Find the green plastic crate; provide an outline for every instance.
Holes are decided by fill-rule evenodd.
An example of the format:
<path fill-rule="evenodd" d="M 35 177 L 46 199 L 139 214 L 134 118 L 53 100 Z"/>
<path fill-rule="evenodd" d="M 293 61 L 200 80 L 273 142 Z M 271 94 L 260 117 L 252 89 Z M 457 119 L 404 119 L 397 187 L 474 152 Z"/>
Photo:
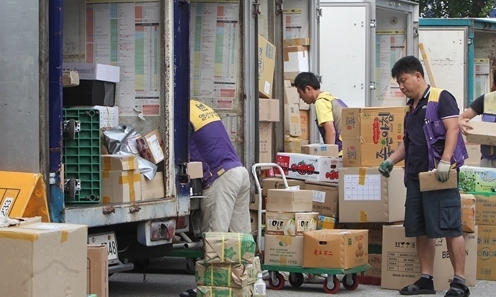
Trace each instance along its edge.
<path fill-rule="evenodd" d="M 101 199 L 101 169 L 100 152 L 101 148 L 100 125 L 100 115 L 98 109 L 88 108 L 63 108 L 63 121 L 76 120 L 80 122 L 80 132 L 75 134 L 75 139 L 71 140 L 68 133 L 64 131 L 63 146 L 63 152 L 64 174 L 65 179 L 79 179 L 81 183 L 81 190 L 77 192 L 73 200 L 66 193 L 65 198 L 65 203 L 99 203 Z"/>

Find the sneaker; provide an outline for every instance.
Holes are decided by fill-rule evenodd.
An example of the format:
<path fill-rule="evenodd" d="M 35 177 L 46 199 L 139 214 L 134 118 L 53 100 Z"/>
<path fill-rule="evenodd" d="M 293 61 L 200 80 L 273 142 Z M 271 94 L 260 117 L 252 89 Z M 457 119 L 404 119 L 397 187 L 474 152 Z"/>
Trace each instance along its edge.
<path fill-rule="evenodd" d="M 179 296 L 182 297 L 196 297 L 197 293 L 196 288 L 194 289 L 190 289 L 186 291 L 181 293 Z"/>

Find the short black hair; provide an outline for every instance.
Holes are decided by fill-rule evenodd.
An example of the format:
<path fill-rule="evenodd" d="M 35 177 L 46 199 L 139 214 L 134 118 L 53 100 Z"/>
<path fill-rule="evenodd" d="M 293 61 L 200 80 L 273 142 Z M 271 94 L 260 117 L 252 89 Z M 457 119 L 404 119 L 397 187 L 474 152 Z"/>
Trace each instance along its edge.
<path fill-rule="evenodd" d="M 400 59 L 396 62 L 391 70 L 391 72 L 392 78 L 396 78 L 402 74 L 407 73 L 412 74 L 416 72 L 417 72 L 421 73 L 422 77 L 424 77 L 424 73 L 422 65 L 420 61 L 417 57 L 413 56 L 407 56 Z"/>
<path fill-rule="evenodd" d="M 294 85 L 295 87 L 303 90 L 304 89 L 308 86 L 312 87 L 315 91 L 320 89 L 320 83 L 317 77 L 311 72 L 300 72 L 296 77 L 294 81 Z"/>

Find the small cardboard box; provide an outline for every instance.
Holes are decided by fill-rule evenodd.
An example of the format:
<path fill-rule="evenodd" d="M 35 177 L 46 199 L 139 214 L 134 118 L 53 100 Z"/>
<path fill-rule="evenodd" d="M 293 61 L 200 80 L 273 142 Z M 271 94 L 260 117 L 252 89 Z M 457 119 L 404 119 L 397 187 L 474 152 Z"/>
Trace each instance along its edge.
<path fill-rule="evenodd" d="M 136 140 L 140 155 L 147 160 L 155 164 L 157 164 L 163 160 L 164 160 L 164 156 L 163 147 L 164 145 L 158 129 L 157 129 L 141 137 Z"/>
<path fill-rule="evenodd" d="M 307 190 L 313 190 L 314 194 L 312 208 L 313 211 L 317 212 L 321 215 L 333 217 L 337 217 L 338 213 L 339 190 L 336 184 L 312 183 L 306 183 L 304 188 Z"/>
<path fill-rule="evenodd" d="M 368 264 L 368 230 L 356 230 L 334 229 L 322 230 L 304 232 L 304 246 L 303 267 L 308 268 L 338 268 L 347 269 Z"/>
<path fill-rule="evenodd" d="M 284 140 L 284 151 L 288 153 L 301 153 L 301 143 L 302 139 L 299 137 L 292 137 L 294 136 L 285 135 Z"/>
<path fill-rule="evenodd" d="M 475 214 L 475 219 L 476 225 L 496 225 L 496 193 L 490 194 L 488 193 L 484 195 L 482 194 L 478 194 L 474 195 L 476 199 Z"/>
<path fill-rule="evenodd" d="M 210 286 L 197 286 L 197 295 L 195 296 L 202 297 L 216 297 L 223 296 L 244 297 L 253 297 L 253 286 L 247 286 L 239 288 L 220 287 Z"/>
<path fill-rule="evenodd" d="M 315 181 L 319 182 L 323 181 L 328 182 L 338 182 L 338 169 L 342 167 L 343 163 L 341 158 L 322 156 L 315 156 L 303 154 L 291 153 L 277 153 L 276 158 L 276 163 L 283 169 L 284 173 L 287 177 L 309 181 Z"/>
<path fill-rule="evenodd" d="M 138 170 L 138 162 L 136 156 L 132 155 L 101 155 L 101 171 L 119 171 Z"/>
<path fill-rule="evenodd" d="M 273 133 L 273 126 L 272 122 L 259 122 L 259 162 L 262 163 L 272 163 L 274 158 L 273 153 L 272 143 Z"/>
<path fill-rule="evenodd" d="M 259 81 L 258 85 L 259 91 L 260 96 L 268 98 L 272 98 L 273 81 L 275 65 L 276 47 L 263 37 L 260 34 L 258 37 L 258 65 Z"/>
<path fill-rule="evenodd" d="M 482 226 L 478 226 L 477 263 L 477 280 L 496 280 L 496 253 L 495 249 L 496 235 L 496 226 L 480 225 Z"/>
<path fill-rule="evenodd" d="M 467 142 L 466 138 L 467 137 L 463 135 L 465 146 L 467 150 L 468 155 L 468 159 L 465 159 L 464 164 L 464 165 L 471 166 L 476 166 L 476 167 L 480 165 L 481 155 L 480 148 L 480 144 L 472 143 Z"/>
<path fill-rule="evenodd" d="M 456 189 L 458 186 L 458 180 L 457 173 L 455 169 L 451 169 L 448 180 L 445 182 L 441 182 L 437 180 L 436 176 L 434 171 L 422 172 L 419 173 L 419 177 L 420 191 L 422 192 L 429 191 L 433 191 L 447 189 Z"/>
<path fill-rule="evenodd" d="M 106 245 L 87 245 L 87 294 L 95 294 L 99 297 L 109 297 L 108 272 L 108 258 L 107 256 L 108 250 Z"/>
<path fill-rule="evenodd" d="M 253 236 L 249 234 L 229 232 L 203 232 L 204 252 L 204 259 L 205 263 L 240 263 L 244 264 L 249 263 L 253 263 L 255 256 L 256 245 Z"/>
<path fill-rule="evenodd" d="M 415 282 L 421 275 L 419 260 L 417 254 L 416 241 L 414 237 L 409 238 L 405 237 L 404 227 L 400 225 L 383 226 L 382 262 L 381 281 L 381 287 L 387 289 L 400 289 Z M 453 277 L 453 271 L 444 238 L 436 239 L 435 248 L 434 271 L 433 273 L 434 289 L 438 291 L 447 290 Z M 465 278 L 467 286 L 473 286 L 476 284 L 477 244 L 477 229 L 475 233 L 463 233 L 466 246 Z"/>
<path fill-rule="evenodd" d="M 269 235 L 265 235 L 264 264 L 269 265 L 294 266 L 301 266 L 303 262 L 303 253 L 304 237 L 302 236 Z"/>
<path fill-rule="evenodd" d="M 278 189 L 268 189 L 267 201 L 266 210 L 269 211 L 297 212 L 307 212 L 312 211 L 313 191 L 307 190 Z"/>
<path fill-rule="evenodd" d="M 301 151 L 303 154 L 314 155 L 324 156 L 335 157 L 339 157 L 339 153 L 338 146 L 334 144 L 311 144 L 307 145 L 302 145 L 301 147 Z"/>
<path fill-rule="evenodd" d="M 122 203 L 141 201 L 141 175 L 138 170 L 129 170 L 127 171 L 102 171 L 101 194 L 103 203 Z"/>
<path fill-rule="evenodd" d="M 318 216 L 317 229 L 317 230 L 330 229 L 335 229 L 336 225 L 336 218 L 332 217 L 328 217 L 320 215 Z"/>
<path fill-rule="evenodd" d="M 71 87 L 78 86 L 79 84 L 79 75 L 77 71 L 73 71 L 65 70 L 64 69 L 62 79 L 63 83 L 63 87 Z"/>
<path fill-rule="evenodd" d="M 309 138 L 309 111 L 304 110 L 300 110 L 299 112 L 300 118 L 300 123 L 301 139 L 306 140 L 310 139 Z"/>
<path fill-rule="evenodd" d="M 252 264 L 209 264 L 205 263 L 201 260 L 197 261 L 195 266 L 196 284 L 199 286 L 215 286 L 222 287 L 239 288 L 251 285 L 257 280 L 257 275 L 260 271 L 260 261 L 259 257 L 255 257 Z"/>
<path fill-rule="evenodd" d="M 187 163 L 187 172 L 191 180 L 192 179 L 203 178 L 203 167 L 202 162 L 191 162 Z"/>
<path fill-rule="evenodd" d="M 405 107 L 368 107 L 364 108 L 344 108 L 342 112 L 342 130 L 341 135 L 343 139 L 343 162 L 345 167 L 375 167 L 388 158 L 396 149 L 403 138 L 404 131 L 403 122 L 405 114 Z M 396 165 L 401 166 L 405 163 L 401 162 Z"/>
<path fill-rule="evenodd" d="M 284 104 L 297 104 L 297 106 L 300 102 L 300 97 L 297 91 L 297 88 L 295 87 L 291 87 L 291 83 L 290 86 L 285 87 L 284 90 L 285 95 L 284 96 Z"/>
<path fill-rule="evenodd" d="M 476 209 L 475 205 L 476 201 L 474 195 L 468 194 L 461 194 L 462 221 L 462 231 L 469 233 L 471 233 L 475 232 L 475 228 L 476 224 L 475 219 L 475 209 Z"/>
<path fill-rule="evenodd" d="M 259 121 L 268 122 L 279 122 L 280 120 L 279 107 L 279 100 L 277 99 L 270 99 L 260 98 L 259 101 Z"/>
<path fill-rule="evenodd" d="M 143 174 L 140 179 L 141 185 L 141 200 L 149 200 L 154 199 L 165 198 L 164 179 L 163 172 L 157 171 L 156 174 L 152 180 L 148 180 Z"/>
<path fill-rule="evenodd" d="M 369 254 L 368 257 L 368 262 L 371 266 L 371 268 L 370 269 L 365 271 L 363 275 L 360 279 L 360 283 L 367 284 L 371 284 L 380 285 L 382 264 L 382 255 L 380 254 Z"/>
<path fill-rule="evenodd" d="M 299 236 L 303 235 L 303 232 L 308 231 L 312 231 L 317 230 L 318 213 L 314 212 L 282 212 L 266 211 L 266 234 L 278 235 Z"/>
<path fill-rule="evenodd" d="M 86 296 L 87 290 L 87 226 L 64 223 L 33 223 L 0 229 L 0 263 L 2 263 L 3 272 L 0 278 L 0 285 L 2 289 L 1 296 L 29 297 L 38 296 L 68 296 L 68 292 L 73 296 Z"/>
<path fill-rule="evenodd" d="M 368 234 L 368 240 L 369 248 L 371 244 L 372 245 L 380 246 L 382 245 L 383 237 L 383 226 L 387 225 L 388 224 L 380 223 L 338 223 L 337 228 L 342 229 L 364 229 L 369 231 Z"/>
<path fill-rule="evenodd" d="M 296 104 L 285 104 L 284 107 L 284 134 L 297 137 L 295 136 L 301 136 L 301 126 L 300 121 L 299 106 Z"/>
<path fill-rule="evenodd" d="M 283 51 L 284 61 L 284 79 L 294 80 L 297 74 L 301 72 L 309 72 L 309 46 L 300 46 L 292 46 L 284 47 Z"/>
<path fill-rule="evenodd" d="M 469 123 L 473 129 L 467 130 L 468 134 L 466 137 L 468 143 L 475 143 L 496 146 L 496 123 L 477 121 L 469 121 Z"/>
<path fill-rule="evenodd" d="M 390 178 L 383 177 L 378 171 L 376 167 L 364 168 L 356 168 L 342 167 L 339 173 L 339 218 L 340 222 L 356 223 L 375 222 L 382 223 L 395 222 L 404 220 L 404 208 L 406 197 L 406 189 L 404 185 L 403 178 L 404 169 L 400 167 L 395 167 Z"/>
<path fill-rule="evenodd" d="M 469 192 L 487 193 L 491 193 L 496 191 L 496 168 L 465 166 L 460 167 L 459 180 L 459 187 L 460 191 Z"/>
<path fill-rule="evenodd" d="M 94 63 L 63 63 L 62 67 L 64 71 L 77 71 L 81 80 L 95 80 L 111 82 L 116 83 L 120 82 L 120 67 L 110 65 Z"/>
<path fill-rule="evenodd" d="M 262 180 L 262 192 L 263 196 L 267 196 L 269 188 L 270 189 L 285 189 L 285 186 L 282 178 L 277 178 L 273 177 L 275 178 L 266 178 Z M 305 186 L 305 182 L 301 180 L 289 179 L 290 178 L 286 179 L 289 188 L 290 187 L 296 189 L 297 186 L 299 190 L 300 189 L 303 190 Z"/>

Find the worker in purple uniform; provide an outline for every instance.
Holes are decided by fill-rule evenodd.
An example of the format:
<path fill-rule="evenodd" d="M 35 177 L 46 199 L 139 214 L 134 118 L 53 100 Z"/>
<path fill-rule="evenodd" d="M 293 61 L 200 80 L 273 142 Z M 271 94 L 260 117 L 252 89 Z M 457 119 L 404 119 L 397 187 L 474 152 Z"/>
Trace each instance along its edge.
<path fill-rule="evenodd" d="M 413 56 L 406 56 L 397 61 L 393 67 L 391 73 L 399 85 L 400 89 L 409 99 L 404 123 L 405 127 L 405 135 L 397 150 L 379 166 L 379 170 L 382 175 L 389 177 L 394 165 L 404 159 L 405 163 L 405 184 L 407 191 L 406 195 L 404 224 L 406 237 L 416 237 L 416 244 L 421 270 L 421 277 L 412 284 L 402 288 L 399 292 L 403 295 L 436 294 L 433 283 L 433 270 L 436 238 L 446 238 L 449 255 L 454 271 L 454 277 L 445 296 L 469 296 L 469 290 L 465 284 L 465 242 L 462 236 L 461 221 L 461 201 L 460 194 L 457 188 L 421 192 L 419 184 L 419 173 L 434 170 L 436 177 L 442 183 L 449 179 L 450 169 L 460 167 L 468 156 L 458 125 L 459 110 L 455 99 L 448 91 L 431 87 L 425 82 L 423 68 L 419 60 Z"/>
<path fill-rule="evenodd" d="M 248 172 L 239 159 L 221 120 L 213 109 L 201 102 L 194 100 L 190 100 L 190 128 L 192 132 L 189 144 L 190 160 L 202 162 L 203 168 L 203 195 L 207 197 L 201 200 L 201 223 L 202 232 L 228 232 L 251 233 L 251 228 L 249 211 L 250 191 L 250 180 Z M 187 297 L 196 296 L 196 289 L 191 289 L 180 294 L 181 297 Z"/>
<path fill-rule="evenodd" d="M 477 115 L 482 115 L 481 121 L 486 122 L 496 123 L 496 68 L 493 72 L 493 83 L 491 88 L 491 92 L 480 96 L 471 103 L 470 107 L 461 114 L 459 118 L 459 123 L 460 129 L 464 135 L 467 135 L 472 127 L 469 122 L 473 118 Z M 480 167 L 487 167 L 496 168 L 496 147 L 492 145 L 481 145 L 480 149 L 481 153 Z"/>

